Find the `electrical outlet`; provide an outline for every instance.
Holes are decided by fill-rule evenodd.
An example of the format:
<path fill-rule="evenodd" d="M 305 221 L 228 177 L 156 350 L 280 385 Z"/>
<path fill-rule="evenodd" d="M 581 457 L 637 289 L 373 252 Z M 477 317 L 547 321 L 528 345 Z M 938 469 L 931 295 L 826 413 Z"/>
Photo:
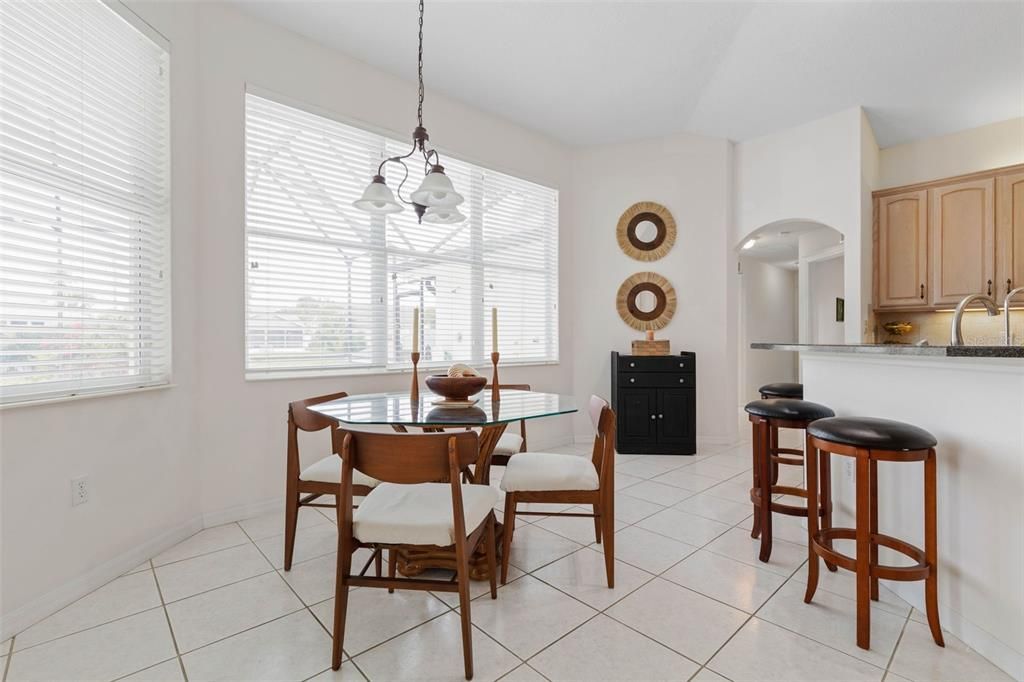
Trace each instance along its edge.
<path fill-rule="evenodd" d="M 89 501 L 89 489 L 87 477 L 79 477 L 81 478 L 72 479 L 71 484 L 72 502 L 72 506 L 83 504 Z"/>

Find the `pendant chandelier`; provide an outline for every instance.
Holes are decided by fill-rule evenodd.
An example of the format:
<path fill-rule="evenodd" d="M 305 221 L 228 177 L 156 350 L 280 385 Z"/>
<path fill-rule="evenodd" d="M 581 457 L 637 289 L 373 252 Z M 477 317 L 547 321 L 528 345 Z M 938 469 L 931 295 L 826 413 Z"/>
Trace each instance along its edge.
<path fill-rule="evenodd" d="M 455 191 L 451 181 L 445 173 L 436 150 L 427 146 L 430 137 L 423 125 L 424 82 L 423 77 L 423 29 L 424 1 L 419 0 L 418 95 L 417 125 L 412 134 L 412 148 L 404 155 L 390 157 L 381 162 L 377 172 L 359 200 L 352 203 L 355 207 L 370 214 L 381 215 L 404 211 L 403 204 L 412 205 L 419 222 L 440 223 L 458 223 L 466 218 L 455 208 L 464 201 L 464 197 Z M 402 195 L 402 189 L 409 175 L 409 168 L 406 164 L 418 151 L 423 158 L 425 176 L 419 187 L 406 200 Z M 395 193 L 388 187 L 383 174 L 387 163 L 398 163 L 404 173 Z"/>

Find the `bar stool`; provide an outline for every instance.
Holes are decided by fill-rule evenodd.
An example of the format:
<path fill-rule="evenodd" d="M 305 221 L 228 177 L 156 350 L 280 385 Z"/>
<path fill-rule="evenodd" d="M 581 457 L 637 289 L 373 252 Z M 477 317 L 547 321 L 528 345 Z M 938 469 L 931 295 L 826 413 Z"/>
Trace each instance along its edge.
<path fill-rule="evenodd" d="M 769 560 L 772 548 L 772 512 L 795 516 L 816 517 L 821 515 L 823 527 L 831 527 L 830 477 L 827 463 L 820 467 L 822 472 L 821 495 L 810 496 L 809 491 L 792 486 L 777 485 L 773 470 L 777 455 L 773 454 L 771 434 L 781 428 L 792 428 L 806 430 L 811 423 L 820 419 L 834 416 L 834 412 L 826 406 L 804 400 L 780 398 L 752 401 L 745 406 L 753 431 L 753 485 L 750 491 L 750 499 L 754 506 L 754 520 L 751 537 L 761 539 L 759 558 L 763 563 Z M 799 496 L 808 500 L 806 506 L 802 507 L 776 502 L 771 498 L 776 494 Z M 794 458 L 795 462 L 785 462 L 803 464 L 803 459 Z M 813 508 L 817 510 L 817 514 L 809 514 L 808 510 Z M 795 454 L 804 454 L 797 450 L 793 450 Z M 820 486 L 815 485 L 816 492 Z"/>
<path fill-rule="evenodd" d="M 854 457 L 856 461 L 856 528 L 818 528 L 817 519 L 808 518 L 809 543 L 808 581 L 804 601 L 810 603 L 816 590 L 818 579 L 818 556 L 857 575 L 857 646 L 870 649 L 870 601 L 879 599 L 879 579 L 902 581 L 925 580 L 925 597 L 928 622 L 935 644 L 945 646 L 939 621 L 937 597 L 936 454 L 934 449 L 937 442 L 932 434 L 913 425 L 885 419 L 853 417 L 821 419 L 807 428 L 808 495 L 815 495 L 817 490 L 815 452 L 820 452 L 823 463 L 833 454 Z M 878 532 L 878 494 L 877 465 L 878 461 L 899 462 L 924 461 L 924 551 L 904 541 Z M 915 566 L 886 566 L 878 563 L 878 546 L 883 546 L 906 555 L 917 562 Z M 834 550 L 833 543 L 837 539 L 856 540 L 856 555 L 851 557 Z"/>
<path fill-rule="evenodd" d="M 771 431 L 772 483 L 777 484 L 779 476 L 779 464 L 803 466 L 803 451 L 791 448 L 780 448 L 778 444 L 778 429 L 773 427 Z M 783 398 L 803 400 L 803 387 L 801 383 L 778 382 L 764 385 L 758 389 L 761 399 Z M 782 457 L 779 455 L 796 455 L 800 458 Z"/>

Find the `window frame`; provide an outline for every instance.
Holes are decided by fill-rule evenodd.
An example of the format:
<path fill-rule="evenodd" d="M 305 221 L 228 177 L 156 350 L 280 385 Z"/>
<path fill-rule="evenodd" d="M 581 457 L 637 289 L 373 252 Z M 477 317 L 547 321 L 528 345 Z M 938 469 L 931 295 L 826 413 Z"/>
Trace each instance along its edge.
<path fill-rule="evenodd" d="M 383 356 L 383 363 L 360 367 L 296 368 L 278 369 L 249 368 L 249 349 L 246 336 L 249 319 L 249 231 L 246 208 L 248 159 L 247 155 L 246 96 L 251 95 L 381 137 L 393 142 L 404 143 L 407 136 L 390 129 L 305 102 L 246 81 L 242 102 L 243 153 L 242 204 L 243 244 L 242 275 L 243 279 L 242 360 L 245 381 L 266 381 L 337 376 L 385 376 L 411 373 L 411 363 L 388 366 L 388 345 L 374 351 Z M 561 364 L 561 258 L 560 247 L 561 225 L 561 190 L 557 187 L 524 175 L 519 171 L 492 165 L 446 151 L 443 147 L 436 147 L 444 158 L 450 158 L 483 170 L 504 174 L 554 191 L 556 199 L 555 211 L 554 252 L 557 270 L 554 296 L 556 307 L 553 313 L 557 339 L 552 348 L 554 359 L 502 360 L 502 366 L 553 366 Z M 482 309 L 483 314 L 473 318 L 474 333 L 472 343 L 484 348 L 484 335 L 476 333 L 476 326 L 483 330 L 490 322 L 489 311 Z M 419 362 L 420 370 L 447 366 L 448 361 Z M 479 266 L 481 274 L 485 271 L 484 257 L 481 253 Z M 382 279 L 386 288 L 388 270 L 386 266 Z M 480 362 L 490 364 L 488 351 Z M 386 324 L 387 312 L 380 319 Z M 383 255 L 386 264 L 388 256 L 386 251 Z M 372 219 L 386 220 L 383 216 Z"/>
<path fill-rule="evenodd" d="M 172 83 L 173 57 L 170 39 L 119 0 L 94 0 L 122 20 L 164 54 L 163 77 L 165 92 L 165 109 L 162 113 L 166 120 L 166 152 L 163 159 L 165 208 L 160 215 L 162 226 L 160 233 L 144 233 L 141 228 L 124 233 L 134 238 L 151 238 L 160 250 L 160 267 L 157 272 L 164 283 L 162 299 L 166 309 L 161 318 L 165 323 L 164 338 L 154 339 L 165 344 L 163 371 L 158 373 L 152 371 L 85 381 L 68 380 L 48 383 L 45 390 L 30 390 L 34 384 L 0 386 L 0 411 L 19 408 L 96 398 L 121 396 L 166 389 L 175 387 L 173 329 L 173 278 L 172 237 L 174 221 L 173 149 L 174 145 Z M 140 283 L 132 287 L 133 295 L 141 295 L 143 288 Z M 140 269 L 136 274 L 139 281 L 144 275 Z"/>

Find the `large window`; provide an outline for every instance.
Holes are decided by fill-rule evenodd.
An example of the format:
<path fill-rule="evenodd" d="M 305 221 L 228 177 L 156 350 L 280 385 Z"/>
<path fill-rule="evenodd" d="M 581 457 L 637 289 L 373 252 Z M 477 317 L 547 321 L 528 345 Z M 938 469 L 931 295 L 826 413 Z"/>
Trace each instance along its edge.
<path fill-rule="evenodd" d="M 246 369 L 250 376 L 287 372 L 401 368 L 410 365 L 413 309 L 420 309 L 421 363 L 445 365 L 456 361 L 485 364 L 491 350 L 490 310 L 497 307 L 499 322 L 498 344 L 503 363 L 549 362 L 558 360 L 557 280 L 558 194 L 555 190 L 445 156 L 445 169 L 466 201 L 459 209 L 469 217 L 460 225 L 418 224 L 411 209 L 384 217 L 370 216 L 352 207 L 383 157 L 405 152 L 410 143 L 367 131 L 248 93 L 246 99 Z M 417 187 L 423 172 L 417 169 L 406 182 L 407 189 Z M 394 189 L 402 178 L 392 169 L 386 180 Z"/>
<path fill-rule="evenodd" d="M 169 193 L 168 52 L 158 39 L 100 1 L 73 2 L 0 2 L 0 398 L 6 403 L 164 384 L 170 380 L 169 290 Z"/>

